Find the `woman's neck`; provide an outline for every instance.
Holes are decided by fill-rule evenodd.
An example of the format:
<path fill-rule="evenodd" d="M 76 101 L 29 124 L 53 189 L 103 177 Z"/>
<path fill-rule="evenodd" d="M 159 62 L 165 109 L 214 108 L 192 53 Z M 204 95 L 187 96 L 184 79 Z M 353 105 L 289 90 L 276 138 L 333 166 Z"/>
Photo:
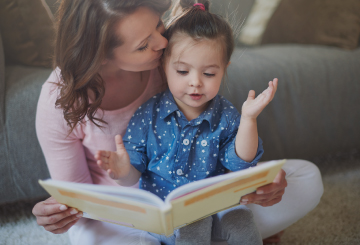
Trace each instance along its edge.
<path fill-rule="evenodd" d="M 125 71 L 124 70 L 110 71 L 104 69 L 99 72 L 104 82 L 105 88 L 105 94 L 102 101 L 100 108 L 104 110 L 115 110 L 123 108 L 127 106 L 133 102 L 141 96 L 145 90 L 149 81 L 150 71 L 135 72 Z"/>

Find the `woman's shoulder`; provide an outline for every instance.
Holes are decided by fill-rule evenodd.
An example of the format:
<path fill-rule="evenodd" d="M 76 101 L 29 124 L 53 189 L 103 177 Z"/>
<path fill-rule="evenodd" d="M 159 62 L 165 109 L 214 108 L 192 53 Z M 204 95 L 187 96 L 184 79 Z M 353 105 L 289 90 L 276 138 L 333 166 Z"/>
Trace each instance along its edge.
<path fill-rule="evenodd" d="M 36 113 L 37 121 L 39 118 L 46 119 L 45 121 L 53 120 L 59 121 L 63 124 L 64 118 L 63 120 L 63 115 L 62 110 L 56 107 L 56 101 L 59 95 L 59 83 L 61 83 L 61 72 L 59 68 L 55 68 L 47 79 L 42 86 L 37 106 L 37 115 Z"/>
<path fill-rule="evenodd" d="M 58 98 L 59 88 L 59 84 L 63 83 L 62 82 L 61 75 L 61 71 L 58 67 L 51 72 L 51 73 L 48 78 L 44 83 L 42 86 L 39 102 L 42 102 L 43 99 L 46 99 L 46 102 L 49 102 L 49 100 L 56 100 L 57 96 Z"/>

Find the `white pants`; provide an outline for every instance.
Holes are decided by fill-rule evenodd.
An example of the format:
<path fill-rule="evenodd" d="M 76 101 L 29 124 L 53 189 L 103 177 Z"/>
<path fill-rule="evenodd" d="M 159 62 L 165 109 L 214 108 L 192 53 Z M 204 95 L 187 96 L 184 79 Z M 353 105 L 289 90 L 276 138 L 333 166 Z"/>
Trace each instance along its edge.
<path fill-rule="evenodd" d="M 286 178 L 288 185 L 286 189 L 281 202 L 270 207 L 263 207 L 258 205 L 252 204 L 247 205 L 253 212 L 255 220 L 263 239 L 281 231 L 288 227 L 304 216 L 317 206 L 323 193 L 323 186 L 320 172 L 318 168 L 310 162 L 302 160 L 288 160 L 282 168 L 286 173 Z M 103 222 L 83 218 L 68 231 L 72 245 L 80 245 L 84 244 L 91 245 L 95 245 L 99 244 L 106 245 L 122 244 L 131 245 L 160 245 L 160 242 L 146 232 L 121 226 Z"/>

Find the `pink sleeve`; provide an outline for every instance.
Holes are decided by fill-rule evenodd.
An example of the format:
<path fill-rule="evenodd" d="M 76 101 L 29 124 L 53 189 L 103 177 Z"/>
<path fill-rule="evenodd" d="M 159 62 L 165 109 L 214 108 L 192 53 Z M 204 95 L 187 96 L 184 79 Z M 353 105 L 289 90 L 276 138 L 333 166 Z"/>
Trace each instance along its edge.
<path fill-rule="evenodd" d="M 50 82 L 58 82 L 58 77 L 55 70 L 51 74 L 46 83 L 43 85 L 37 107 L 36 122 L 36 128 L 37 136 L 44 154 L 51 177 L 54 179 L 66 181 L 86 183 L 92 183 L 91 175 L 87 163 L 81 137 L 74 132 L 68 135 L 68 127 L 63 117 L 62 110 L 54 107 L 57 96 L 56 85 Z"/>

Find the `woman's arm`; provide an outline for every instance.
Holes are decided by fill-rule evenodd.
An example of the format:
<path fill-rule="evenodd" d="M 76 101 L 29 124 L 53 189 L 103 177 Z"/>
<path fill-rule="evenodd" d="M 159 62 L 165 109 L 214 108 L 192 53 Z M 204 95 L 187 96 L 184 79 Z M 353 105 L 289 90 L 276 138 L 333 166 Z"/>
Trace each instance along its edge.
<path fill-rule="evenodd" d="M 73 134 L 68 135 L 68 129 L 62 114 L 61 109 L 55 109 L 55 103 L 57 94 L 55 89 L 56 85 L 46 82 L 43 86 L 38 103 L 36 118 L 36 128 L 37 136 L 44 154 L 45 158 L 50 174 L 53 179 L 76 182 L 88 183 L 92 183 L 90 172 L 88 168 L 83 146 L 80 139 Z M 56 234 L 64 233 L 74 224 L 78 221 L 82 214 L 73 209 L 69 209 L 64 205 L 57 203 L 55 199 L 50 198 L 42 202 L 37 203 L 33 209 L 33 213 L 37 218 L 37 223 L 45 228 L 46 230 Z M 56 70 L 50 76 L 49 81 L 56 82 Z"/>

